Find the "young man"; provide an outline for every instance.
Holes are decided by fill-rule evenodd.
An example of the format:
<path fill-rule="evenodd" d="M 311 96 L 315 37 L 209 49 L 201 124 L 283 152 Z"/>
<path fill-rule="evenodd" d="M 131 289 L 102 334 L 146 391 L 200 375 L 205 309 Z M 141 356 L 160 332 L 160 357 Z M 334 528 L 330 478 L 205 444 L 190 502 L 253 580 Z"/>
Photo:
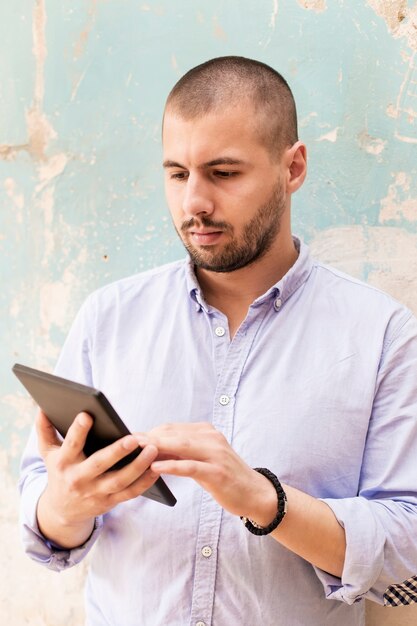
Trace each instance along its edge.
<path fill-rule="evenodd" d="M 95 292 L 82 307 L 65 345 L 56 370 L 59 375 L 102 389 L 134 434 L 85 459 L 82 450 L 92 420 L 86 413 L 77 416 L 62 445 L 42 413 L 23 460 L 21 484 L 23 537 L 30 556 L 59 571 L 80 561 L 95 543 L 87 585 L 87 624 L 125 626 L 258 624 L 292 626 L 354 626 L 364 623 L 364 597 L 386 604 L 405 597 L 417 571 L 417 376 L 417 324 L 410 312 L 383 293 L 312 260 L 305 245 L 291 235 L 290 208 L 292 194 L 302 185 L 306 174 L 306 146 L 298 140 L 295 105 L 287 82 L 271 68 L 248 58 L 221 57 L 194 68 L 179 81 L 168 97 L 163 124 L 164 163 L 166 194 L 174 225 L 188 252 L 188 259 L 123 280 Z M 139 496 L 162 474 L 179 500 L 173 510 Z M 119 471 L 105 471 L 140 444 L 144 449 L 137 459 Z"/>

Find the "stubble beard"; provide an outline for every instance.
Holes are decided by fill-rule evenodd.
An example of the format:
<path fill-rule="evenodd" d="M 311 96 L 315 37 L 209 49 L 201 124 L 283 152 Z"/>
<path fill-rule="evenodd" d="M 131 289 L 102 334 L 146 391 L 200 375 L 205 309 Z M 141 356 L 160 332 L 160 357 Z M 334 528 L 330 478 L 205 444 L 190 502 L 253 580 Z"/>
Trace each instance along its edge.
<path fill-rule="evenodd" d="M 269 200 L 259 208 L 256 214 L 244 227 L 243 232 L 239 240 L 233 236 L 234 230 L 232 225 L 226 222 L 216 222 L 203 215 L 197 219 L 193 218 L 182 224 L 181 233 L 177 231 L 196 268 L 222 273 L 232 272 L 252 264 L 266 255 L 271 248 L 280 230 L 282 216 L 285 208 L 285 200 L 282 185 L 277 184 Z M 232 239 L 217 253 L 214 247 L 202 245 L 198 248 L 194 247 L 187 237 L 189 230 L 199 225 L 228 233 Z"/>

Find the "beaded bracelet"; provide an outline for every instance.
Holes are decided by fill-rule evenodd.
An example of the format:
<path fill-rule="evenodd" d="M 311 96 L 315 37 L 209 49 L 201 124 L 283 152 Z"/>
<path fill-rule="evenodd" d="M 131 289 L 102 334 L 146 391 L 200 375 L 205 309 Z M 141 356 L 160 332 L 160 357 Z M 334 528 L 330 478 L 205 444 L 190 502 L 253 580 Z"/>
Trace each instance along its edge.
<path fill-rule="evenodd" d="M 285 493 L 279 480 L 271 471 L 266 468 L 253 468 L 258 472 L 266 477 L 273 485 L 277 493 L 278 505 L 277 514 L 271 523 L 264 528 L 248 518 L 240 516 L 246 528 L 252 533 L 259 536 L 270 534 L 274 530 L 275 530 L 282 521 L 287 511 L 287 498 Z"/>

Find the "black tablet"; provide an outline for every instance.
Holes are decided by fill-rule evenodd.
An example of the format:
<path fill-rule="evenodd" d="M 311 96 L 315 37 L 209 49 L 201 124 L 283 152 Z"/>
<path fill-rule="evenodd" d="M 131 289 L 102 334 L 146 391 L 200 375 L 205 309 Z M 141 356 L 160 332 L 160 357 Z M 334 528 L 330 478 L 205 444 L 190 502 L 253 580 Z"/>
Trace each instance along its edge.
<path fill-rule="evenodd" d="M 100 449 L 131 433 L 103 393 L 93 388 L 19 364 L 15 364 L 12 369 L 15 374 L 63 438 L 77 414 L 84 411 L 91 415 L 94 420 L 93 425 L 88 434 L 84 451 L 87 456 Z M 176 499 L 162 478 L 158 478 L 154 485 L 141 495 L 169 506 L 175 506 Z M 137 457 L 142 448 L 138 448 L 115 464 L 111 469 L 119 469 Z"/>

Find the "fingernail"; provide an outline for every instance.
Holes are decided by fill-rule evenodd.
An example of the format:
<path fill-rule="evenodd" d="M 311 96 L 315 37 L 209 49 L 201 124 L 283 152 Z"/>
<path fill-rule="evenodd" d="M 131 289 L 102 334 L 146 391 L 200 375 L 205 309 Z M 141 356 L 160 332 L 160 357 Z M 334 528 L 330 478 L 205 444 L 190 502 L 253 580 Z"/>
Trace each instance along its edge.
<path fill-rule="evenodd" d="M 77 416 L 78 422 L 81 426 L 86 426 L 90 423 L 89 422 L 87 415 L 83 413 L 82 413 Z"/>

